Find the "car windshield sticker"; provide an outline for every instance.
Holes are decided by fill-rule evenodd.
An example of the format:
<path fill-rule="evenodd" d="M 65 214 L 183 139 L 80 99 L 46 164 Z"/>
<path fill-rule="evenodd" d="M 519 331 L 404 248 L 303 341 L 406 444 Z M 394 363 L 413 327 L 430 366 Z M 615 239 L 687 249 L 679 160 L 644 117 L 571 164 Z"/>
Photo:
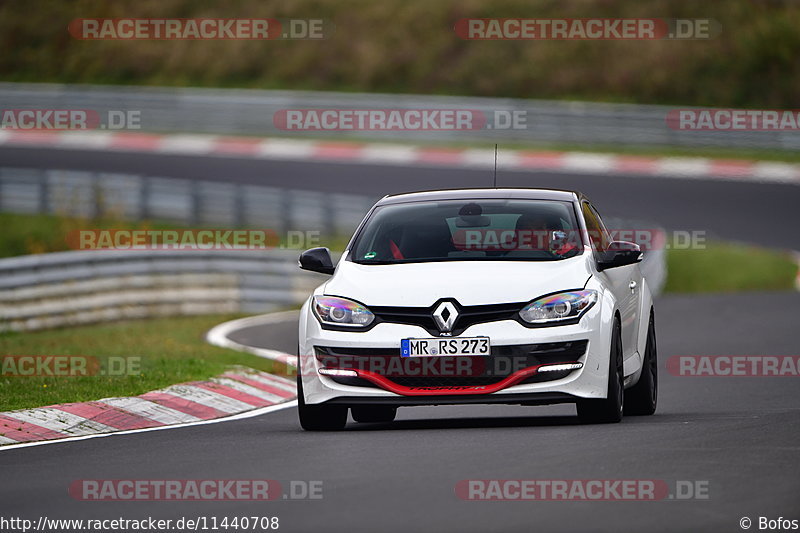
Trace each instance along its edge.
<path fill-rule="evenodd" d="M 376 258 L 377 253 L 373 251 L 370 251 L 364 255 L 364 259 L 373 259 L 375 256 Z"/>

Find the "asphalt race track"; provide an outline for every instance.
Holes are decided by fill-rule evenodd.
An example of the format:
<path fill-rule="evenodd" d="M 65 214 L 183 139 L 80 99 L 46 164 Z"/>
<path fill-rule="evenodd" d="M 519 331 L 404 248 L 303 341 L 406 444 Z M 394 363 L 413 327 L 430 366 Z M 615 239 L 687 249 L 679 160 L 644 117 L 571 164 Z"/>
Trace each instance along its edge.
<path fill-rule="evenodd" d="M 501 165 L 498 172 L 498 185 L 505 186 L 543 187 L 581 190 L 590 197 L 602 215 L 658 223 L 670 230 L 706 231 L 709 239 L 747 241 L 780 248 L 800 250 L 800 215 L 797 207 L 800 203 L 800 187 L 789 184 L 766 184 L 692 179 L 658 178 L 645 176 L 615 177 L 605 175 L 573 174 L 550 172 L 504 172 Z M 486 170 L 421 167 L 383 166 L 359 164 L 270 160 L 229 157 L 206 157 L 144 153 L 129 153 L 21 147 L 0 147 L 0 166 L 31 168 L 51 168 L 128 173 L 191 179 L 218 180 L 326 191 L 375 195 L 442 188 L 486 187 L 492 184 L 491 172 Z"/>
<path fill-rule="evenodd" d="M 762 294 L 730 296 L 668 296 L 657 301 L 661 388 L 659 411 L 654 417 L 626 418 L 621 425 L 579 426 L 571 406 L 531 407 L 499 406 L 401 408 L 395 424 L 358 425 L 351 422 L 343 433 L 305 433 L 299 429 L 294 408 L 240 421 L 4 451 L 0 452 L 1 504 L 4 516 L 86 518 L 267 515 L 280 517 L 281 531 L 738 531 L 741 517 L 798 517 L 800 482 L 800 391 L 794 378 L 707 378 L 670 376 L 663 367 L 670 355 L 797 354 L 800 346 L 793 332 L 800 309 L 800 294 Z M 174 503 L 170 502 L 79 502 L 67 495 L 68 484 L 77 479 L 231 479 L 322 480 L 324 499 L 307 501 Z M 495 502 L 463 501 L 454 496 L 455 483 L 465 479 L 652 479 L 708 482 L 709 499 L 648 502 Z M 297 337 L 292 322 L 242 333 L 236 338 L 290 351 Z M 752 309 L 782 309 L 780 313 L 753 314 Z"/>
<path fill-rule="evenodd" d="M 28 518 L 102 518 L 278 516 L 283 531 L 740 531 L 739 519 L 749 516 L 756 531 L 759 517 L 800 519 L 800 388 L 795 378 L 677 377 L 666 372 L 665 361 L 673 355 L 800 355 L 796 318 L 800 315 L 800 292 L 659 297 L 656 304 L 661 379 L 659 409 L 654 417 L 627 417 L 621 425 L 579 425 L 573 407 L 468 406 L 403 408 L 394 424 L 349 424 L 345 432 L 311 433 L 300 431 L 294 407 L 239 421 L 0 451 L 0 515 Z M 720 236 L 799 250 L 796 186 L 578 175 L 513 173 L 501 177 L 501 184 L 579 188 L 591 196 L 606 215 L 653 219 L 670 228 L 706 229 Z M 200 165 L 189 157 L 48 151 L 0 148 L 1 165 L 101 169 L 207 179 L 220 175 L 267 183 L 293 183 L 300 187 L 372 193 L 388 192 L 393 183 L 403 183 L 403 189 L 479 185 L 485 172 L 419 168 L 408 169 L 208 158 Z M 81 502 L 68 495 L 69 484 L 80 479 L 263 479 L 279 480 L 286 489 L 291 480 L 323 481 L 322 500 L 260 502 Z M 708 499 L 584 502 L 487 502 L 459 500 L 454 491 L 457 481 L 470 479 L 619 479 L 664 480 L 672 489 L 681 480 L 708 486 Z M 235 341 L 292 352 L 297 340 L 293 322 L 236 332 Z"/>

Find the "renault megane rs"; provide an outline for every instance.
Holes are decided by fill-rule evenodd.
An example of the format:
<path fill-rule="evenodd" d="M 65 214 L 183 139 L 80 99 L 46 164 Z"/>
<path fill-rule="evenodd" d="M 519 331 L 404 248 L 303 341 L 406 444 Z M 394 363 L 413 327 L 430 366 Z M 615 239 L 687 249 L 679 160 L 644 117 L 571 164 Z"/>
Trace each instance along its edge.
<path fill-rule="evenodd" d="M 299 327 L 298 403 L 301 427 L 310 431 L 343 429 L 349 409 L 356 422 L 390 422 L 401 406 L 489 403 L 533 405 L 575 403 L 580 420 L 589 423 L 619 422 L 623 415 L 653 415 L 657 400 L 657 359 L 653 298 L 638 264 L 643 254 L 636 244 L 613 240 L 593 204 L 579 192 L 538 189 L 474 189 L 422 192 L 384 197 L 368 212 L 335 267 L 328 248 L 309 249 L 299 257 L 300 268 L 331 275 L 302 306 Z"/>

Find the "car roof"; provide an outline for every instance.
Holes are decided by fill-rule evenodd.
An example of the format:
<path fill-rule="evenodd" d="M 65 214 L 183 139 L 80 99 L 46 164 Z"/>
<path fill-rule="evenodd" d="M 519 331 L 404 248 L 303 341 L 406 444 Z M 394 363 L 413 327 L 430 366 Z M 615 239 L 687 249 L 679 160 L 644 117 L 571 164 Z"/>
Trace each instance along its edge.
<path fill-rule="evenodd" d="M 571 202 L 584 196 L 575 191 L 539 188 L 473 188 L 471 189 L 448 189 L 388 195 L 381 199 L 376 205 L 385 205 L 425 201 L 460 200 L 465 199 L 522 199 L 567 201 Z"/>

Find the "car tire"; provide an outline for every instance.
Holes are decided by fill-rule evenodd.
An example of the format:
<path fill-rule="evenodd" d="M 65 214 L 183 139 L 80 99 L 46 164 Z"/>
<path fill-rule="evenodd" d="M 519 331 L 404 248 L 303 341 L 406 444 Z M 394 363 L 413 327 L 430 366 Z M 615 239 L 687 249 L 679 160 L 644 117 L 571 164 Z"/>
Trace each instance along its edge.
<path fill-rule="evenodd" d="M 637 384 L 626 392 L 624 415 L 645 416 L 655 414 L 657 404 L 658 382 L 658 366 L 656 336 L 654 313 L 651 309 L 649 320 L 645 351 L 641 376 Z"/>
<path fill-rule="evenodd" d="M 298 410 L 300 424 L 303 429 L 307 431 L 334 431 L 343 429 L 347 421 L 347 406 L 319 404 L 321 405 L 307 405 L 304 400 L 303 386 L 298 367 L 297 386 Z"/>
<path fill-rule="evenodd" d="M 611 339 L 607 392 L 607 397 L 603 399 L 586 399 L 577 401 L 577 411 L 580 421 L 587 424 L 608 423 L 617 423 L 622 420 L 624 401 L 624 380 L 621 329 L 619 321 L 615 319 Z"/>
<path fill-rule="evenodd" d="M 353 406 L 350 408 L 352 417 L 356 422 L 363 423 L 370 423 L 391 422 L 396 418 L 397 408 L 392 406 L 372 405 L 362 405 L 360 406 Z"/>

